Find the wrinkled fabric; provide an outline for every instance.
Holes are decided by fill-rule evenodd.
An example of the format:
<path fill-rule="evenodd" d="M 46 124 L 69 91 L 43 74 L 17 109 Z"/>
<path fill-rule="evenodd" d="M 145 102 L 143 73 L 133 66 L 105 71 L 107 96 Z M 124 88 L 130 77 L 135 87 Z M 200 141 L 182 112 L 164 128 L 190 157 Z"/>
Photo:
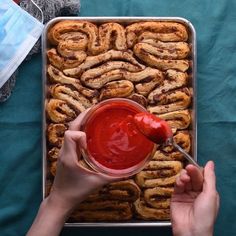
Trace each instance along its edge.
<path fill-rule="evenodd" d="M 185 0 L 101 0 L 85 0 L 81 0 L 81 16 L 177 16 L 184 17 L 191 21 L 196 28 L 198 48 L 198 71 L 197 75 L 198 89 L 198 159 L 200 164 L 205 164 L 207 160 L 212 159 L 216 162 L 217 186 L 221 196 L 221 207 L 215 230 L 215 236 L 230 235 L 235 235 L 236 227 L 234 223 L 236 207 L 236 179 L 235 175 L 236 171 L 236 101 L 235 97 L 236 91 L 236 50 L 236 18 L 235 14 L 236 0 L 214 1 L 208 0 L 204 1 L 198 0 L 193 1 Z M 40 57 L 34 57 L 31 61 L 23 63 L 20 69 L 15 91 L 10 99 L 0 106 L 0 230 L 0 236 L 17 235 L 24 235 L 34 218 L 41 200 L 41 160 L 42 156 L 41 139 L 41 66 Z M 104 236 L 113 235 L 158 236 L 172 235 L 170 229 L 151 228 L 85 229 L 64 229 L 62 235 L 83 235 Z"/>

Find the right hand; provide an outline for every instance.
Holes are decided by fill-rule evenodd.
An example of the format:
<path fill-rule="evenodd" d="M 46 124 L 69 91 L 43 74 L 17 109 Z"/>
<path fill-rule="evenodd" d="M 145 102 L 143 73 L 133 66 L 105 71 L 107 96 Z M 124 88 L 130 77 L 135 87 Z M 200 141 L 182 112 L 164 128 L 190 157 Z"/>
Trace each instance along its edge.
<path fill-rule="evenodd" d="M 171 217 L 173 233 L 176 236 L 213 236 L 214 223 L 218 213 L 219 205 L 219 195 L 216 189 L 216 179 L 214 169 L 214 162 L 210 161 L 206 165 L 203 173 L 196 167 L 192 165 L 188 165 L 184 171 L 183 169 L 178 177 L 177 176 L 176 183 L 174 193 L 171 200 Z"/>

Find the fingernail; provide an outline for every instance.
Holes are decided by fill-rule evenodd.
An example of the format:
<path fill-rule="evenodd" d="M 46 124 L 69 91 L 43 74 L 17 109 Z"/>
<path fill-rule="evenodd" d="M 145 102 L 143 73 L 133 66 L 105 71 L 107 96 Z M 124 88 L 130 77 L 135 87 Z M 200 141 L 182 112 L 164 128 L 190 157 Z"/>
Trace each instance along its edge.
<path fill-rule="evenodd" d="M 209 161 L 210 168 L 213 172 L 215 168 L 215 165 L 213 161 Z"/>

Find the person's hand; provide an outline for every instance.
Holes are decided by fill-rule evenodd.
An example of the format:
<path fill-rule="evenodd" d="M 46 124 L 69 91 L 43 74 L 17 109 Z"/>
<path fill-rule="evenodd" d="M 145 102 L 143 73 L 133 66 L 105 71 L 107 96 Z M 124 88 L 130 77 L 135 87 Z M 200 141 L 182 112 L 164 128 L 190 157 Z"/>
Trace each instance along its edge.
<path fill-rule="evenodd" d="M 70 210 L 72 210 L 77 204 L 83 200 L 92 192 L 96 190 L 106 184 L 117 179 L 115 179 L 104 175 L 90 170 L 82 165 L 79 161 L 81 157 L 81 148 L 86 148 L 86 136 L 84 132 L 79 131 L 81 122 L 86 112 L 79 115 L 71 124 L 70 122 L 69 130 L 66 131 L 64 137 L 64 143 L 60 151 L 59 156 L 57 163 L 57 170 L 51 193 L 49 198 L 59 202 L 60 205 Z"/>
<path fill-rule="evenodd" d="M 81 165 L 80 159 L 81 157 L 81 148 L 86 148 L 86 137 L 85 133 L 79 131 L 81 122 L 86 112 L 79 115 L 70 125 L 69 130 L 65 132 L 63 145 L 60 151 L 57 163 L 57 170 L 52 189 L 49 195 L 42 203 L 33 224 L 27 234 L 27 236 L 55 236 L 59 234 L 65 222 L 74 208 L 81 202 L 92 192 L 110 182 L 119 179 L 109 177 L 93 171 Z"/>
<path fill-rule="evenodd" d="M 177 177 L 175 186 L 174 193 L 171 200 L 171 217 L 173 234 L 176 236 L 212 236 L 213 234 L 214 223 L 218 213 L 219 205 L 219 197 L 218 193 L 216 189 L 216 179 L 214 169 L 214 163 L 210 160 L 206 165 L 203 172 L 202 172 L 196 167 L 192 165 L 188 165 L 184 171 L 183 169 L 178 177 Z"/>

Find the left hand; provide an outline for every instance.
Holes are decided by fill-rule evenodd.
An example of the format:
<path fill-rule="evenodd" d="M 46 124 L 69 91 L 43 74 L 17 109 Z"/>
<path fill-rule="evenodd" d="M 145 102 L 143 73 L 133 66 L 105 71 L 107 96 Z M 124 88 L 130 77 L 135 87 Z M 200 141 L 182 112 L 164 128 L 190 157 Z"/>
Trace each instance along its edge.
<path fill-rule="evenodd" d="M 57 163 L 57 170 L 51 192 L 47 198 L 42 203 L 33 224 L 27 234 L 27 236 L 53 236 L 59 235 L 64 224 L 73 209 L 81 202 L 93 191 L 112 181 L 117 180 L 116 178 L 112 178 L 90 170 L 82 166 L 79 161 L 81 157 L 81 153 L 80 151 L 81 147 L 86 148 L 86 136 L 84 132 L 79 131 L 81 122 L 85 114 L 85 112 L 79 115 L 70 125 L 69 130 L 65 132 L 64 139 L 64 143 L 61 149 Z"/>
<path fill-rule="evenodd" d="M 86 148 L 86 136 L 84 132 L 79 131 L 81 122 L 86 112 L 82 112 L 70 125 L 69 130 L 66 131 L 64 137 L 64 143 L 60 151 L 59 158 L 57 162 L 57 171 L 51 192 L 48 198 L 52 199 L 62 206 L 69 210 L 73 210 L 79 202 L 83 201 L 90 193 L 108 183 L 112 181 L 117 180 L 117 178 L 112 178 L 88 169 L 83 166 L 79 163 L 81 156 L 81 147 Z"/>

